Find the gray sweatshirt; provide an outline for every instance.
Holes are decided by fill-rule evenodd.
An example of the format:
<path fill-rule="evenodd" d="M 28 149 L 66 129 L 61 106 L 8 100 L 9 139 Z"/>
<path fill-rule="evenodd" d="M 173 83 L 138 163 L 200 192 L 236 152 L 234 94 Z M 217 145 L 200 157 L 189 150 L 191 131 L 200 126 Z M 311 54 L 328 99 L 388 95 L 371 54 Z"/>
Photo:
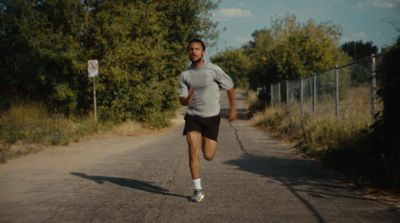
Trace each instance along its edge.
<path fill-rule="evenodd" d="M 179 83 L 179 97 L 184 98 L 188 97 L 188 92 L 190 88 L 193 88 L 193 96 L 191 101 L 188 107 L 187 114 L 196 116 L 205 117 L 210 117 L 218 115 L 220 111 L 220 90 L 228 90 L 233 88 L 234 84 L 231 78 L 218 66 L 214 64 L 210 63 L 205 63 L 202 67 L 196 68 L 189 67 L 181 73 Z"/>

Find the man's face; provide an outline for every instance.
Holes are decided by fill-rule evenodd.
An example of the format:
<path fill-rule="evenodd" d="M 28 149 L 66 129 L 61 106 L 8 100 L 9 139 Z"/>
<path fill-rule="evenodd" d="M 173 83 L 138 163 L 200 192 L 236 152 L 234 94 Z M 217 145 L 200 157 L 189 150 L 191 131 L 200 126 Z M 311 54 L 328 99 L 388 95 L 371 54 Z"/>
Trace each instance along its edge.
<path fill-rule="evenodd" d="M 202 44 L 198 42 L 193 42 L 189 45 L 188 50 L 188 52 L 190 60 L 195 63 L 199 62 L 203 59 L 205 52 L 202 47 Z"/>

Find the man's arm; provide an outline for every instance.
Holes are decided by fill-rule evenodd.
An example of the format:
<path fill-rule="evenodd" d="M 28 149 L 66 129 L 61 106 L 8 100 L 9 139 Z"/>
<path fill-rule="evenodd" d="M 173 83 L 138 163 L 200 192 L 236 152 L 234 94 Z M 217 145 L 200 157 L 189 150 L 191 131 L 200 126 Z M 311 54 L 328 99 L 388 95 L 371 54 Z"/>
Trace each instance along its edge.
<path fill-rule="evenodd" d="M 236 89 L 232 88 L 228 90 L 227 89 L 227 94 L 229 99 L 230 109 L 228 113 L 228 117 L 227 117 L 229 122 L 231 122 L 237 119 L 236 103 L 235 90 Z"/>
<path fill-rule="evenodd" d="M 185 106 L 189 105 L 190 101 L 191 102 L 193 94 L 193 90 L 194 89 L 190 88 L 188 94 L 189 95 L 185 98 L 180 97 L 180 99 L 179 97 L 181 105 Z"/>

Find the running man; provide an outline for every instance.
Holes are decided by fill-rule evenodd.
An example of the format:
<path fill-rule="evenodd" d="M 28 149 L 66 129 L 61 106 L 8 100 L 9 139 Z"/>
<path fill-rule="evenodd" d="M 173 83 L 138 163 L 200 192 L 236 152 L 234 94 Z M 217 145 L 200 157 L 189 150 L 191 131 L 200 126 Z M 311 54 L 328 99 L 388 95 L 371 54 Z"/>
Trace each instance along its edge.
<path fill-rule="evenodd" d="M 194 191 L 191 201 L 196 202 L 202 202 L 205 196 L 201 186 L 200 165 L 199 155 L 201 150 L 205 159 L 209 161 L 213 160 L 216 153 L 220 119 L 220 90 L 226 90 L 228 95 L 230 107 L 227 118 L 229 122 L 234 121 L 237 117 L 234 85 L 232 79 L 218 66 L 204 61 L 205 49 L 205 45 L 203 41 L 199 39 L 192 39 L 187 45 L 188 54 L 191 64 L 188 68 L 181 73 L 179 84 L 179 96 L 181 104 L 188 107 L 185 117 L 185 126 L 183 132 L 186 137 L 189 149 L 189 165 L 193 181 Z"/>

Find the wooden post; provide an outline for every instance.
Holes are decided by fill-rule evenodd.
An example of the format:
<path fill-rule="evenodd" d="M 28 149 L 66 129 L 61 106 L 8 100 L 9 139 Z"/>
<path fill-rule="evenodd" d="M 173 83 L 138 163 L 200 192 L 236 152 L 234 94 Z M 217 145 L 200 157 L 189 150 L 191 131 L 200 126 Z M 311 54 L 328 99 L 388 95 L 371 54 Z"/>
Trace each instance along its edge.
<path fill-rule="evenodd" d="M 336 92 L 335 101 L 335 105 L 336 113 L 335 111 L 336 117 L 337 122 L 339 119 L 339 111 L 340 107 L 339 102 L 340 104 L 339 97 L 339 72 L 338 65 L 336 65 L 335 68 L 335 94 Z"/>
<path fill-rule="evenodd" d="M 313 104 L 312 110 L 313 108 L 313 115 L 315 116 L 317 104 L 317 77 L 315 73 L 313 75 L 313 102 L 312 106 Z"/>
<path fill-rule="evenodd" d="M 278 106 L 281 107 L 281 84 L 282 83 L 278 82 L 277 86 L 278 90 L 277 88 L 278 94 Z"/>
<path fill-rule="evenodd" d="M 96 122 L 97 120 L 97 107 L 96 92 L 96 77 L 93 77 L 93 92 L 94 108 L 94 118 Z"/>
<path fill-rule="evenodd" d="M 287 80 L 285 81 L 286 85 L 286 110 L 290 109 L 289 108 L 289 81 Z"/>
<path fill-rule="evenodd" d="M 374 122 L 376 121 L 375 115 L 377 110 L 376 105 L 377 107 L 377 97 L 376 74 L 376 59 L 374 54 L 372 54 L 371 57 L 371 121 Z"/>
<path fill-rule="evenodd" d="M 304 114 L 304 109 L 303 105 L 304 101 L 304 85 L 303 81 L 305 80 L 301 79 L 300 82 L 300 110 L 301 118 L 303 118 Z"/>
<path fill-rule="evenodd" d="M 273 104 L 274 99 L 273 90 L 273 84 L 270 84 L 270 95 L 271 93 L 270 97 L 271 103 L 270 101 L 270 106 L 273 107 L 274 103 Z"/>

